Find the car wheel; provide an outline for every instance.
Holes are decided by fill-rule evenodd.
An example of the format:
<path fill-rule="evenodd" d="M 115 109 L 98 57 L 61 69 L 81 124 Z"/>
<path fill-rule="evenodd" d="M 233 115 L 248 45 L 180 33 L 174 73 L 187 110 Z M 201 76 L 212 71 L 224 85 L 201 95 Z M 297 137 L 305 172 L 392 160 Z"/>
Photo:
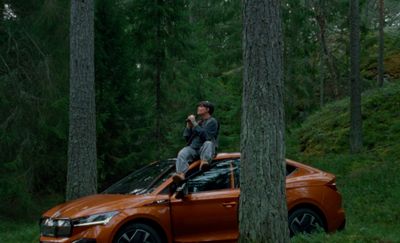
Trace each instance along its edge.
<path fill-rule="evenodd" d="M 297 209 L 290 213 L 288 221 L 290 233 L 290 236 L 292 236 L 299 233 L 310 233 L 314 232 L 320 228 L 325 229 L 326 227 L 320 215 L 313 210 L 308 208 L 299 208 L 301 209 Z"/>
<path fill-rule="evenodd" d="M 138 223 L 134 223 L 123 227 L 117 234 L 114 238 L 113 243 L 162 243 L 161 237 L 157 231 L 151 227 L 145 224 Z"/>

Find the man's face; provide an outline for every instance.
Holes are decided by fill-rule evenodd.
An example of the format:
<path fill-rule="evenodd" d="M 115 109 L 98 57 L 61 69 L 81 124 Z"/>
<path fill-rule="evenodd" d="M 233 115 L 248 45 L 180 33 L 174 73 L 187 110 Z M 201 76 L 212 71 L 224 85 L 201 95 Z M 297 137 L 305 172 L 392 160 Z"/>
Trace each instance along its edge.
<path fill-rule="evenodd" d="M 198 106 L 197 109 L 197 115 L 201 115 L 200 116 L 205 114 L 209 112 L 209 108 L 207 108 L 203 106 Z"/>

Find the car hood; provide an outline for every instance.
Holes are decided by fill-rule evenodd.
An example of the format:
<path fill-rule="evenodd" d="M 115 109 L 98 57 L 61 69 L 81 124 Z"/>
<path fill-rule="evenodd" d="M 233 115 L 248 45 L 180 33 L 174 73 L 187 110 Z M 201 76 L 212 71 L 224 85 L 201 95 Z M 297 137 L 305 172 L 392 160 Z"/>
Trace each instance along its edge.
<path fill-rule="evenodd" d="M 113 211 L 123 209 L 135 207 L 139 207 L 145 204 L 154 200 L 154 196 L 150 195 L 123 195 L 101 194 L 89 196 L 66 202 L 53 208 L 49 210 L 43 214 L 44 217 L 59 218 L 77 218 L 94 214 Z"/>

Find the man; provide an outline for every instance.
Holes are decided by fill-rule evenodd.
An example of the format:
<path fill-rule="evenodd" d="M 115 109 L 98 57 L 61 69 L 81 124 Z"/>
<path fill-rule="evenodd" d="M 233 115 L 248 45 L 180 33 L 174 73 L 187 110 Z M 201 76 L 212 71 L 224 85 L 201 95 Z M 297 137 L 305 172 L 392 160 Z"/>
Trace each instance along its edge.
<path fill-rule="evenodd" d="M 174 182 L 178 183 L 185 179 L 185 174 L 188 170 L 190 162 L 199 157 L 201 158 L 200 170 L 207 170 L 214 156 L 217 145 L 217 141 L 219 130 L 219 123 L 212 115 L 214 111 L 214 105 L 208 101 L 201 101 L 197 107 L 197 114 L 201 117 L 201 121 L 196 121 L 195 115 L 189 115 L 186 121 L 186 127 L 183 135 L 188 145 L 179 151 L 176 162 L 176 173 L 173 177 Z"/>

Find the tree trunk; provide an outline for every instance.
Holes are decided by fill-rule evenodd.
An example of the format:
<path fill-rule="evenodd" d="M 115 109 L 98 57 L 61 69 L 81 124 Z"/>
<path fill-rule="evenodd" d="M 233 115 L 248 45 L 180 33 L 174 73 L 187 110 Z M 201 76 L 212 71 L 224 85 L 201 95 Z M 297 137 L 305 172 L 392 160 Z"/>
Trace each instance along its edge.
<path fill-rule="evenodd" d="M 284 157 L 285 151 L 284 139 L 283 70 L 283 42 L 280 4 L 280 0 L 243 0 L 243 19 L 244 23 L 243 36 L 243 55 L 244 61 L 242 118 L 241 137 L 241 166 L 240 183 L 241 189 L 239 222 L 240 242 L 289 242 L 289 234 L 287 222 L 287 206 L 285 190 L 285 161 Z"/>
<path fill-rule="evenodd" d="M 350 3 L 350 59 L 351 69 L 350 73 L 351 93 L 351 99 L 350 110 L 351 116 L 350 139 L 350 150 L 354 153 L 358 153 L 362 148 L 362 127 L 361 104 L 361 94 L 360 71 L 360 28 L 359 5 L 359 0 L 351 0 Z"/>
<path fill-rule="evenodd" d="M 384 17 L 385 19 L 384 8 L 384 0 L 379 0 L 379 40 L 378 59 L 378 83 L 379 87 L 382 87 L 384 82 L 384 26 L 385 22 Z"/>
<path fill-rule="evenodd" d="M 71 0 L 70 46 L 70 83 L 69 124 L 68 164 L 67 187 L 66 199 L 69 200 L 87 195 L 97 193 L 96 130 L 95 111 L 94 68 L 94 7 L 93 0 Z"/>
<path fill-rule="evenodd" d="M 156 31 L 156 42 L 160 44 L 157 48 L 155 59 L 155 74 L 154 78 L 155 92 L 155 123 L 156 155 L 156 159 L 161 159 L 161 141 L 162 137 L 161 130 L 161 116 L 162 112 L 161 103 L 161 79 L 163 64 L 165 58 L 164 51 L 163 39 L 161 33 L 163 26 L 162 12 L 159 9 L 157 13 L 157 17 L 158 25 Z M 162 5 L 162 1 L 156 0 L 157 7 L 161 9 Z"/>
<path fill-rule="evenodd" d="M 322 1 L 322 5 L 320 4 L 315 3 L 314 7 L 315 11 L 315 18 L 319 28 L 319 33 L 318 38 L 320 42 L 324 62 L 325 62 L 330 74 L 330 78 L 332 79 L 333 87 L 333 95 L 336 99 L 339 95 L 339 72 L 335 64 L 334 59 L 334 58 L 328 47 L 326 40 L 326 20 L 324 10 L 324 5 L 325 1 Z"/>
<path fill-rule="evenodd" d="M 156 101 L 155 114 L 155 128 L 156 148 L 156 159 L 161 159 L 161 136 L 162 138 L 161 131 L 161 111 L 162 113 L 161 106 L 161 64 L 159 60 L 157 60 L 155 74 L 155 97 Z"/>
<path fill-rule="evenodd" d="M 4 1 L 2 0 L 0 0 L 0 25 L 3 21 L 4 17 L 4 6 L 5 8 L 4 4 Z"/>
<path fill-rule="evenodd" d="M 5 6 L 6 2 L 5 4 L 4 0 L 0 0 L 0 28 L 4 28 L 3 27 L 3 24 L 5 16 Z M 4 30 L 2 30 L 2 31 L 6 31 Z M 1 29 L 0 30 L 1 31 Z"/>
<path fill-rule="evenodd" d="M 325 78 L 322 71 L 324 67 L 323 66 L 323 62 L 321 57 L 319 63 L 320 69 L 319 74 L 320 84 L 320 88 L 319 86 L 320 92 L 320 108 L 324 108 L 323 107 L 325 103 L 325 99 L 324 95 L 325 91 Z"/>
<path fill-rule="evenodd" d="M 188 5 L 188 11 L 189 19 L 189 23 L 191 26 L 194 22 L 193 9 L 194 2 L 192 0 L 188 0 L 186 4 Z"/>

